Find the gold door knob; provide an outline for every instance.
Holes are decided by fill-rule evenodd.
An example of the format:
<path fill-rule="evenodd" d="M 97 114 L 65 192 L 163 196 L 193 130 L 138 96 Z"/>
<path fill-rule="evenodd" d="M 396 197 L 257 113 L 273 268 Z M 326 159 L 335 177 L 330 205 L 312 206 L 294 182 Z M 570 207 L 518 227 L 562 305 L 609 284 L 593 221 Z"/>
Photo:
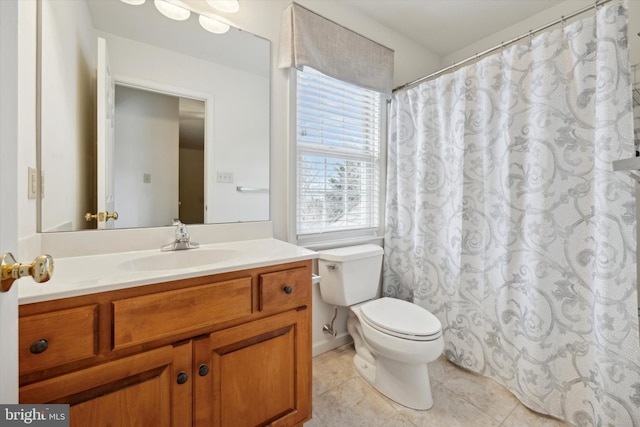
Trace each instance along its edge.
<path fill-rule="evenodd" d="M 117 220 L 118 218 L 118 213 L 116 212 L 111 213 L 111 215 L 108 211 L 106 212 L 99 212 L 96 214 L 92 214 L 89 212 L 85 214 L 85 219 L 86 221 L 90 221 L 95 219 L 99 222 L 107 221 L 108 219 L 112 219 Z"/>
<path fill-rule="evenodd" d="M 31 264 L 25 265 L 17 262 L 11 253 L 5 253 L 0 256 L 1 279 L 0 292 L 7 292 L 11 287 L 14 281 L 22 277 L 30 276 L 38 283 L 42 283 L 48 281 L 52 276 L 54 268 L 54 259 L 49 255 L 39 255 Z"/>

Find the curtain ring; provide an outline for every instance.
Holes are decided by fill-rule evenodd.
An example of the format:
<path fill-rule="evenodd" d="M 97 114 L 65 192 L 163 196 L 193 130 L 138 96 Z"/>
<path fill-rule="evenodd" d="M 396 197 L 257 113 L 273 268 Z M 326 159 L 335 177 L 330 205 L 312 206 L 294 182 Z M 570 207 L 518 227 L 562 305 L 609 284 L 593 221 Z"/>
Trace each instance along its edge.
<path fill-rule="evenodd" d="M 561 25 L 564 30 L 565 24 L 565 17 L 563 14 L 561 17 Z"/>

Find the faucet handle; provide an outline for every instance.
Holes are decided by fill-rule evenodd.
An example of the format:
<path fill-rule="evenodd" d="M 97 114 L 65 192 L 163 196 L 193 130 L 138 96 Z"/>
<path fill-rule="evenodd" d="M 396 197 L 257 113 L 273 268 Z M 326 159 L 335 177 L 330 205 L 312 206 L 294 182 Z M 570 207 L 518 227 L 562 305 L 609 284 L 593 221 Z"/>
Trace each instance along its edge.
<path fill-rule="evenodd" d="M 172 225 L 175 226 L 183 225 L 183 224 L 178 218 L 174 218 L 172 221 Z"/>

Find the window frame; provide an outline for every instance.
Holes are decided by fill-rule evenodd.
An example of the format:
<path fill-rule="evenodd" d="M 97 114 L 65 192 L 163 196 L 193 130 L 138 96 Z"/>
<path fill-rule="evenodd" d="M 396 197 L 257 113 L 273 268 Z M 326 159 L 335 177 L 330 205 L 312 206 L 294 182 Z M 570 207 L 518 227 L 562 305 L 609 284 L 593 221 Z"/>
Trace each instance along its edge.
<path fill-rule="evenodd" d="M 379 241 L 383 235 L 384 225 L 384 214 L 386 190 L 386 148 L 388 113 L 388 107 L 390 99 L 381 94 L 379 100 L 378 163 L 378 204 L 376 208 L 378 217 L 378 225 L 374 227 L 333 231 L 326 231 L 309 234 L 298 234 L 298 136 L 297 132 L 298 116 L 297 109 L 298 93 L 297 88 L 299 72 L 305 72 L 291 67 L 290 72 L 290 96 L 289 100 L 290 114 L 289 132 L 290 138 L 290 160 L 289 164 L 290 182 L 289 235 L 289 241 L 296 244 L 309 247 L 326 245 L 330 242 L 340 242 L 345 245 L 375 241 Z"/>

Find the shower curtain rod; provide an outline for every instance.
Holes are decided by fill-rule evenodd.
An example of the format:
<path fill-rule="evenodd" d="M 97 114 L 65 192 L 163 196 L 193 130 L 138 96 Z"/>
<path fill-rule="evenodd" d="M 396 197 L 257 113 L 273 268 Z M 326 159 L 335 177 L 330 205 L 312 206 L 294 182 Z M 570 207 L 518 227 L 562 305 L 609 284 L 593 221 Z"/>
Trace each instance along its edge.
<path fill-rule="evenodd" d="M 601 6 L 613 0 L 596 0 L 593 5 L 588 6 L 560 18 L 534 30 L 530 30 L 530 31 L 506 42 L 503 42 L 498 45 L 453 64 L 445 68 L 423 77 L 397 87 L 393 89 L 392 93 L 402 90 L 423 82 L 434 78 L 446 73 L 467 63 L 478 59 L 488 54 L 513 44 L 527 37 L 531 37 L 536 34 L 558 24 L 562 23 L 592 9 L 596 9 Z"/>

